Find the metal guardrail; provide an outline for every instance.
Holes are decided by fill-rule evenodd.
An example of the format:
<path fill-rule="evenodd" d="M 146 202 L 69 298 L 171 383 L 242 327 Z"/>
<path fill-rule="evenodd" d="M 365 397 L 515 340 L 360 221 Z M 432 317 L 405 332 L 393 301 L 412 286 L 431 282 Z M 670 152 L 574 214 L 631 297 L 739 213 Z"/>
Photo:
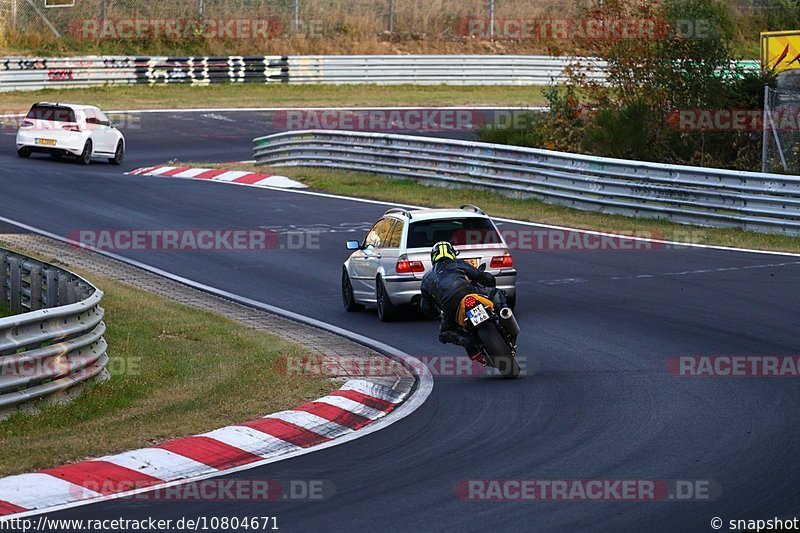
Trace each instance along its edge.
<path fill-rule="evenodd" d="M 421 84 L 478 85 L 547 85 L 553 82 L 558 83 L 566 81 L 565 69 L 575 61 L 567 57 L 509 55 L 400 55 L 386 56 L 374 55 L 370 56 L 310 56 L 294 57 L 289 60 L 289 79 L 293 83 L 370 84 Z M 606 64 L 602 61 L 583 59 L 587 63 L 591 63 L 596 70 L 587 73 L 587 78 L 602 81 L 605 77 L 602 71 Z"/>
<path fill-rule="evenodd" d="M 0 413 L 15 406 L 61 392 L 101 374 L 109 361 L 106 351 L 104 309 L 99 305 L 104 293 L 78 276 L 59 268 L 4 249 L 0 248 L 0 303 L 9 308 L 14 315 L 0 319 Z"/>
<path fill-rule="evenodd" d="M 580 209 L 631 216 L 668 219 L 676 222 L 718 227 L 735 227 L 760 232 L 800 234 L 800 177 L 632 161 L 494 144 L 413 136 L 324 130 L 308 130 L 281 133 L 255 139 L 254 155 L 258 164 L 308 166 L 372 172 L 398 177 L 418 179 L 442 185 L 480 187 L 511 195 L 533 197 L 548 202 Z"/>
<path fill-rule="evenodd" d="M 288 56 L 218 57 L 129 57 L 125 56 L 58 58 L 0 58 L 0 92 L 11 91 L 85 87 L 123 84 L 188 84 L 201 86 L 219 83 L 276 83 L 388 84 L 513 85 L 544 85 L 566 81 L 565 68 L 574 63 L 575 59 L 564 57 L 505 55 L 371 55 L 367 56 Z M 592 67 L 585 71 L 587 78 L 603 82 L 605 62 L 582 57 L 581 64 Z M 746 68 L 758 68 L 755 61 L 739 63 Z"/>
<path fill-rule="evenodd" d="M 201 86 L 220 83 L 263 83 L 288 81 L 287 57 L 274 56 L 238 57 L 143 57 L 109 56 L 104 57 L 52 58 L 0 58 L 0 92 L 30 90 L 89 87 L 93 86 L 143 84 L 189 84 Z"/>

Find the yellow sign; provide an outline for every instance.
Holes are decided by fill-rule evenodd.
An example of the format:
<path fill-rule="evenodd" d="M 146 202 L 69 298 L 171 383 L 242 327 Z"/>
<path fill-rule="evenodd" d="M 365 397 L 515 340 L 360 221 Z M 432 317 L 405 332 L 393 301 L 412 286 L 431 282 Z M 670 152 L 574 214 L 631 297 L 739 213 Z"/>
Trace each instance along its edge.
<path fill-rule="evenodd" d="M 762 69 L 768 69 L 778 72 L 796 68 L 800 68 L 800 30 L 791 30 L 793 31 L 761 32 L 761 61 Z"/>

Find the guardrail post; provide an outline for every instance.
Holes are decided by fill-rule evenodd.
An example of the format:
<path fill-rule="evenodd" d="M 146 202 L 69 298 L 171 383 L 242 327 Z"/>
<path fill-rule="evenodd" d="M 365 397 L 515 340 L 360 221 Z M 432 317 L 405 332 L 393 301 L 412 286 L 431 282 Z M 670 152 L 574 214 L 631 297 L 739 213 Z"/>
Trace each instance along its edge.
<path fill-rule="evenodd" d="M 388 0 L 388 12 L 387 16 L 388 22 L 388 33 L 394 33 L 394 0 Z"/>
<path fill-rule="evenodd" d="M 19 257 L 11 256 L 9 257 L 10 273 L 10 285 L 9 289 L 10 293 L 10 310 L 12 314 L 18 314 L 22 312 L 22 307 L 21 303 L 22 297 L 22 289 L 21 260 Z"/>
<path fill-rule="evenodd" d="M 0 304 L 5 305 L 9 305 L 9 293 L 8 289 L 9 279 L 8 260 L 9 254 L 4 252 L 0 254 L 0 275 Z"/>
<path fill-rule="evenodd" d="M 489 14 L 489 33 L 490 41 L 494 39 L 495 14 L 495 0 L 489 0 L 490 5 L 489 6 L 490 13 Z"/>
<path fill-rule="evenodd" d="M 44 305 L 45 308 L 56 307 L 58 300 L 58 274 L 55 270 L 49 269 L 45 269 L 45 279 L 46 287 Z"/>
<path fill-rule="evenodd" d="M 58 273 L 57 294 L 57 306 L 67 305 L 69 303 L 68 290 L 69 289 L 68 285 L 69 279 L 67 273 Z"/>
<path fill-rule="evenodd" d="M 39 265 L 34 265 L 30 271 L 30 302 L 29 306 L 31 311 L 42 309 L 42 290 L 43 280 L 42 267 Z"/>

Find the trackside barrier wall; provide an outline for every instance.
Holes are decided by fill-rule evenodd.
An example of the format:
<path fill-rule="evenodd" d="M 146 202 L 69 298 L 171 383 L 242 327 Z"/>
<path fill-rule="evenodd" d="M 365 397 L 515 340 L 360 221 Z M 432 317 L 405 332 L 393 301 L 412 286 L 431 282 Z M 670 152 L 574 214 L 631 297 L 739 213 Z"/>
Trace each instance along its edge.
<path fill-rule="evenodd" d="M 10 317 L 0 318 L 0 412 L 28 402 L 56 394 L 101 374 L 108 364 L 107 345 L 103 337 L 105 332 L 104 311 L 100 304 L 104 293 L 85 280 L 67 271 L 5 249 L 0 248 L 0 304 L 12 313 Z"/>
<path fill-rule="evenodd" d="M 413 136 L 326 130 L 306 130 L 285 132 L 255 139 L 254 155 L 258 164 L 305 166 L 372 172 L 396 177 L 417 179 L 442 185 L 478 187 L 506 194 L 538 198 L 544 201 L 580 209 L 630 216 L 665 219 L 681 223 L 718 227 L 734 227 L 753 231 L 800 235 L 800 177 L 633 161 L 466 141 Z"/>
<path fill-rule="evenodd" d="M 575 64 L 576 58 L 543 56 L 497 55 L 370 55 L 366 56 L 307 56 L 145 57 L 116 56 L 61 58 L 0 58 L 0 92 L 12 91 L 138 84 L 188 84 L 200 86 L 223 83 L 422 84 L 481 85 L 547 85 L 566 81 L 565 68 Z M 601 83 L 605 78 L 603 61 L 589 58 L 578 58 L 583 74 Z M 743 61 L 738 65 L 747 69 L 758 69 L 756 61 Z"/>

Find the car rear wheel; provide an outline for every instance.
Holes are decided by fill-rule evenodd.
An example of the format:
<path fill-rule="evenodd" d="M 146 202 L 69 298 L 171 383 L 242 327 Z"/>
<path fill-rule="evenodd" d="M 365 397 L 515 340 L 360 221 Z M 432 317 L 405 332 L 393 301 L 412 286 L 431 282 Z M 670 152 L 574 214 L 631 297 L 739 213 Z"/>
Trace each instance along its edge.
<path fill-rule="evenodd" d="M 347 270 L 343 267 L 342 282 L 342 293 L 343 303 L 346 311 L 351 312 L 361 311 L 365 308 L 362 304 L 358 304 L 355 300 L 351 281 L 348 274 Z"/>
<path fill-rule="evenodd" d="M 124 145 L 122 141 L 119 141 L 116 149 L 114 157 L 108 159 L 109 163 L 115 165 L 121 165 L 124 159 Z"/>
<path fill-rule="evenodd" d="M 17 150 L 17 152 L 18 156 L 22 158 L 28 158 L 31 156 L 31 152 L 30 148 L 27 147 L 23 147 Z"/>
<path fill-rule="evenodd" d="M 93 146 L 91 140 L 87 140 L 84 146 L 83 151 L 79 157 L 79 162 L 84 165 L 89 165 L 91 162 L 92 152 Z"/>
<path fill-rule="evenodd" d="M 397 318 L 397 309 L 391 302 L 382 279 L 379 276 L 376 280 L 376 293 L 377 311 L 378 317 L 381 322 L 390 322 Z"/>

